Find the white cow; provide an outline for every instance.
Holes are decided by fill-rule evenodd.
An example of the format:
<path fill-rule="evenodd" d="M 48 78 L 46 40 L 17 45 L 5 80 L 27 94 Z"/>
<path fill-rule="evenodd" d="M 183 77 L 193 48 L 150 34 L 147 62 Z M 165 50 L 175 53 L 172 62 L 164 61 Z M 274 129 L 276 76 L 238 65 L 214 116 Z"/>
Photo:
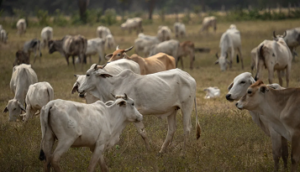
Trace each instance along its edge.
<path fill-rule="evenodd" d="M 46 27 L 44 27 L 41 32 L 41 35 L 42 45 L 44 48 L 48 46 L 48 42 L 53 39 L 53 28 L 48 26 Z"/>
<path fill-rule="evenodd" d="M 178 110 L 181 109 L 183 118 L 184 136 L 184 151 L 185 149 L 186 141 L 191 129 L 191 115 L 194 102 L 196 110 L 196 81 L 188 73 L 178 69 L 174 69 L 170 70 L 147 75 L 140 75 L 136 74 L 130 70 L 123 71 L 117 75 L 112 75 L 106 72 L 102 69 L 98 69 L 96 64 L 94 68 L 90 68 L 86 73 L 86 78 L 83 83 L 79 85 L 78 92 L 82 94 L 91 90 L 98 90 L 92 93 L 95 97 L 99 97 L 103 101 L 113 100 L 111 93 L 115 94 L 118 93 L 125 92 L 136 101 L 136 106 L 140 113 L 144 115 L 156 115 L 159 117 L 167 117 L 168 121 L 168 134 L 159 152 L 163 153 L 171 142 L 176 129 L 176 115 Z M 197 132 L 197 138 L 200 138 L 200 127 L 196 114 Z"/>
<path fill-rule="evenodd" d="M 3 29 L 0 29 L 0 41 L 6 44 L 7 42 L 8 37 L 8 33 Z"/>
<path fill-rule="evenodd" d="M 125 23 L 121 24 L 121 29 L 124 30 L 129 30 L 129 33 L 131 33 L 131 30 L 136 30 L 137 32 L 137 34 L 141 32 L 143 32 L 142 23 L 142 19 L 138 17 L 133 18 L 127 19 Z"/>
<path fill-rule="evenodd" d="M 140 55 L 144 55 L 144 57 L 146 57 L 148 56 L 150 52 L 152 47 L 157 44 L 161 42 L 160 41 L 156 36 L 151 36 L 145 35 L 141 33 L 140 33 L 138 38 L 136 39 L 134 45 L 135 43 L 135 53 L 139 54 Z"/>
<path fill-rule="evenodd" d="M 239 55 L 239 56 L 237 55 L 237 64 L 239 61 L 239 57 L 240 56 L 241 61 L 242 69 L 244 68 L 243 62 L 243 58 L 241 52 L 241 41 L 240 32 L 236 29 L 235 25 L 233 28 L 232 25 L 231 25 L 229 29 L 224 33 L 222 34 L 219 47 L 220 47 L 221 51 L 220 57 L 217 56 L 219 55 L 216 55 L 218 59 L 215 63 L 220 65 L 220 69 L 223 71 L 225 71 L 227 67 L 227 63 L 229 63 L 230 68 L 232 67 L 232 63 L 235 53 L 235 49 L 236 49 Z M 227 58 L 229 52 L 231 54 L 230 59 L 228 62 Z"/>
<path fill-rule="evenodd" d="M 205 17 L 203 20 L 202 24 L 202 28 L 201 28 L 200 32 L 204 31 L 208 32 L 209 27 L 213 27 L 215 32 L 216 32 L 217 27 L 216 23 L 217 24 L 216 18 L 213 16 L 208 16 L 210 17 Z"/>
<path fill-rule="evenodd" d="M 104 68 L 105 71 L 114 75 L 118 74 L 124 70 L 128 69 L 133 71 L 134 73 L 139 74 L 140 74 L 140 69 L 139 65 L 135 62 L 131 60 L 123 59 L 119 59 L 121 60 L 114 61 L 106 64 L 104 67 L 98 66 L 98 68 Z M 100 97 L 96 97 L 91 93 L 93 92 L 97 92 L 96 88 L 95 90 L 87 91 L 86 93 L 78 95 L 81 97 L 86 99 L 86 103 L 93 103 L 98 100 L 100 99 Z M 86 75 L 75 75 L 75 76 L 77 79 L 73 86 L 72 90 L 72 94 L 77 91 L 79 85 L 83 84 L 83 83 L 85 79 Z M 91 69 L 93 66 L 92 64 Z"/>
<path fill-rule="evenodd" d="M 176 64 L 177 64 L 179 52 L 178 52 L 180 48 L 180 44 L 179 41 L 175 40 L 172 39 L 172 40 L 165 41 L 153 46 L 152 47 L 150 51 L 149 57 L 150 56 L 152 56 L 158 53 L 165 53 L 169 55 L 174 57 L 176 62 Z"/>
<path fill-rule="evenodd" d="M 207 99 L 215 98 L 220 97 L 220 89 L 217 87 L 209 87 L 207 88 L 206 88 L 203 90 L 207 93 L 206 94 L 204 98 Z"/>
<path fill-rule="evenodd" d="M 250 86 L 247 90 L 247 94 L 242 97 L 236 104 L 237 109 L 246 109 L 254 112 L 258 114 L 266 119 L 268 123 L 280 136 L 289 141 L 291 141 L 291 172 L 299 171 L 298 166 L 300 158 L 300 149 L 299 144 L 300 135 L 299 107 L 300 98 L 299 100 L 300 91 L 299 88 L 289 88 L 282 90 L 277 90 L 271 89 L 265 85 L 260 80 Z M 288 150 L 283 150 L 283 154 L 286 154 L 286 158 L 287 156 Z"/>
<path fill-rule="evenodd" d="M 25 19 L 19 19 L 16 25 L 18 32 L 18 33 L 20 36 L 25 33 L 26 33 L 26 23 Z"/>
<path fill-rule="evenodd" d="M 177 22 L 175 23 L 174 24 L 174 30 L 176 38 L 183 37 L 186 35 L 186 31 L 185 26 L 183 23 Z"/>
<path fill-rule="evenodd" d="M 47 82 L 40 82 L 30 85 L 27 93 L 25 101 L 27 106 L 26 108 L 26 112 L 23 116 L 23 118 L 26 122 L 29 118 L 32 118 L 33 114 L 36 114 L 36 112 L 42 110 L 40 109 L 50 101 L 54 99 L 54 92 L 52 86 Z"/>
<path fill-rule="evenodd" d="M 40 40 L 36 39 L 32 39 L 32 40 L 25 42 L 23 46 L 23 51 L 28 54 L 29 58 L 30 56 L 30 55 L 33 51 L 34 53 L 34 62 L 35 62 L 38 55 L 39 53 L 40 60 L 41 62 L 41 55 L 42 57 L 41 49 L 41 45 Z"/>
<path fill-rule="evenodd" d="M 129 122 L 142 122 L 143 117 L 136 108 L 134 100 L 130 98 L 126 95 L 122 98 L 117 98 L 115 101 L 111 101 L 106 104 L 101 101 L 98 101 L 92 104 L 76 103 L 78 102 L 67 101 L 59 99 L 51 101 L 45 106 L 42 109 L 40 118 L 42 135 L 41 149 L 39 159 L 41 160 L 45 160 L 44 171 L 50 171 L 50 167 L 53 166 L 55 171 L 61 171 L 59 164 L 60 157 L 71 147 L 88 147 L 93 152 L 88 169 L 89 172 L 94 172 L 97 163 L 99 162 L 102 172 L 108 171 L 104 158 L 105 150 L 115 145 L 120 140 L 120 136 L 123 130 Z M 52 155 L 52 148 L 56 139 L 59 141 Z"/>
<path fill-rule="evenodd" d="M 116 44 L 114 38 L 112 34 L 108 34 L 105 38 L 105 40 L 106 44 L 105 42 L 106 48 L 110 49 L 115 47 Z"/>
<path fill-rule="evenodd" d="M 87 40 L 87 46 L 86 50 L 85 55 L 89 57 L 90 61 L 90 63 L 92 63 L 91 60 L 91 56 L 97 54 L 99 55 L 99 60 L 98 64 L 99 62 L 100 64 L 101 60 L 104 60 L 104 51 L 105 43 L 106 41 L 100 38 L 93 38 L 95 39 L 91 39 Z"/>
<path fill-rule="evenodd" d="M 294 56 L 298 54 L 295 52 L 296 46 L 297 48 L 300 44 L 300 27 L 297 28 L 291 29 L 285 31 L 283 35 L 277 35 L 277 37 L 274 30 L 273 32 L 273 36 L 274 40 L 278 40 L 279 37 L 283 38 L 290 49 L 293 55 Z"/>
<path fill-rule="evenodd" d="M 9 111 L 9 121 L 15 121 L 20 115 L 22 111 L 26 111 L 24 107 L 25 99 L 28 89 L 30 85 L 35 83 L 38 82 L 37 76 L 33 69 L 32 70 L 31 65 L 23 64 L 16 66 L 13 67 L 13 71 L 10 83 L 10 88 L 15 95 L 13 99 L 9 101 L 4 111 L 5 112 Z"/>
<path fill-rule="evenodd" d="M 269 74 L 268 79 L 270 84 L 274 83 L 273 82 L 273 79 L 274 71 L 277 70 L 277 74 L 279 79 L 279 84 L 282 85 L 282 80 L 280 72 L 286 70 L 286 83 L 288 88 L 289 82 L 289 78 L 291 70 L 292 62 L 293 57 L 291 52 L 283 38 L 278 38 L 278 41 L 272 40 L 266 40 L 261 43 L 257 48 L 257 72 L 255 78 L 256 80 L 260 78 L 260 72 L 264 69 L 262 68 L 267 68 Z"/>
<path fill-rule="evenodd" d="M 169 27 L 167 26 L 159 26 L 158 30 L 157 35 L 158 38 L 161 42 L 166 41 L 171 39 L 171 31 Z"/>
<path fill-rule="evenodd" d="M 251 70 L 253 74 L 253 69 L 256 69 L 257 57 L 257 47 L 256 47 L 252 49 L 251 52 Z"/>
<path fill-rule="evenodd" d="M 104 39 L 108 36 L 107 35 L 111 34 L 111 33 L 110 29 L 104 26 L 99 26 L 97 29 L 97 36 L 100 38 Z"/>
<path fill-rule="evenodd" d="M 278 134 L 275 130 L 268 122 L 265 118 L 265 117 L 253 111 L 249 110 L 249 114 L 250 114 L 255 124 L 261 128 L 267 136 L 271 137 L 274 163 L 275 171 L 278 171 L 279 167 L 279 161 L 281 156 L 284 162 L 284 167 L 287 167 L 288 150 L 287 143 L 286 139 L 285 139 Z M 247 92 L 248 87 L 254 83 L 255 83 L 255 81 L 250 72 L 245 72 L 235 77 L 233 81 L 228 88 L 228 93 L 225 98 L 229 101 L 236 101 L 243 97 Z M 277 84 L 270 84 L 272 85 L 267 85 L 271 88 L 280 90 L 286 88 L 284 88 Z"/>

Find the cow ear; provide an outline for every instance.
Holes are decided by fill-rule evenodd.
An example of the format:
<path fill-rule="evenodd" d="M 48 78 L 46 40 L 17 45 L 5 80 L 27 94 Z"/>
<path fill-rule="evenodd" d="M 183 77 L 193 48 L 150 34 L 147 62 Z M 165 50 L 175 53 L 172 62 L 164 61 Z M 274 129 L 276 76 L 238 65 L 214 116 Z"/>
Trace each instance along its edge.
<path fill-rule="evenodd" d="M 104 78 L 111 77 L 113 76 L 109 74 L 105 74 L 101 73 L 103 74 L 98 74 L 96 75 Z"/>
<path fill-rule="evenodd" d="M 229 91 L 232 87 L 234 85 L 232 84 L 234 83 L 231 83 L 228 88 Z"/>
<path fill-rule="evenodd" d="M 126 101 L 123 100 L 123 101 L 118 102 L 118 105 L 121 106 L 126 106 Z"/>
<path fill-rule="evenodd" d="M 109 60 L 113 55 L 114 54 L 109 54 L 105 56 L 106 60 Z"/>
<path fill-rule="evenodd" d="M 217 60 L 216 59 L 215 64 L 219 64 L 219 60 Z"/>
<path fill-rule="evenodd" d="M 3 112 L 5 113 L 8 112 L 8 108 L 6 106 Z"/>
<path fill-rule="evenodd" d="M 78 78 L 78 75 L 76 74 L 73 75 L 77 78 Z"/>
<path fill-rule="evenodd" d="M 26 112 L 26 111 L 23 105 L 18 101 L 18 104 L 22 111 Z"/>
<path fill-rule="evenodd" d="M 268 91 L 269 91 L 267 87 L 265 86 L 261 86 L 260 89 L 261 92 L 264 93 Z"/>

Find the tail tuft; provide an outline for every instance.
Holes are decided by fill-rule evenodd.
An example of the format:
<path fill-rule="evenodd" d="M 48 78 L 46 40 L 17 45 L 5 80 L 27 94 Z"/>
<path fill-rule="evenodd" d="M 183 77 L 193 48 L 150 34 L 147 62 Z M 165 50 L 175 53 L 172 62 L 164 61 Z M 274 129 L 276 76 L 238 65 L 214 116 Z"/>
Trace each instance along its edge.
<path fill-rule="evenodd" d="M 41 148 L 39 158 L 41 161 L 46 160 L 46 157 L 44 152 Z"/>
<path fill-rule="evenodd" d="M 200 138 L 201 134 L 201 130 L 199 122 L 197 122 L 197 129 L 196 136 L 197 140 Z"/>

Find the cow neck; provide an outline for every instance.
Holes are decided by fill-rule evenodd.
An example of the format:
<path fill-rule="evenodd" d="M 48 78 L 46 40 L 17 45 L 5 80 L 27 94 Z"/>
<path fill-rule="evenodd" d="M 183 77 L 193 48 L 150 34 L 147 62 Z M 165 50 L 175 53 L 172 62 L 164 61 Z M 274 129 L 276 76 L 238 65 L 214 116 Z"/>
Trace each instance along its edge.
<path fill-rule="evenodd" d="M 55 42 L 54 40 L 55 49 L 56 47 L 57 51 L 60 51 L 58 52 L 63 53 L 63 44 L 64 40 L 56 40 Z"/>
<path fill-rule="evenodd" d="M 23 68 L 22 69 L 21 68 L 19 72 L 18 70 L 18 75 L 16 75 L 16 81 L 15 79 L 16 89 L 14 99 L 16 99 L 22 103 L 23 105 L 24 103 L 27 90 L 26 92 L 25 90 L 27 85 L 30 85 L 26 82 L 28 82 L 25 76 L 24 76 L 27 71 Z"/>
<path fill-rule="evenodd" d="M 141 57 L 137 56 L 136 57 L 132 56 L 131 56 L 127 59 L 129 59 L 136 62 L 136 63 L 141 64 L 141 63 L 146 64 L 147 63 L 145 59 Z"/>

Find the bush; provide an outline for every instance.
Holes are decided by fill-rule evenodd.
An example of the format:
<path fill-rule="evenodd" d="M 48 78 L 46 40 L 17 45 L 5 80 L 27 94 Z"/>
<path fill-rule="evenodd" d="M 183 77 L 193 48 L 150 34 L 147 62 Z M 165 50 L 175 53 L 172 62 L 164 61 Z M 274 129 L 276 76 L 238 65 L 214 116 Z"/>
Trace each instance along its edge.
<path fill-rule="evenodd" d="M 50 23 L 50 19 L 48 13 L 48 11 L 42 10 L 38 10 L 36 13 L 36 15 L 38 19 L 39 25 L 43 26 L 51 24 Z"/>
<path fill-rule="evenodd" d="M 101 21 L 101 23 L 103 23 L 107 25 L 112 25 L 116 23 L 117 23 L 116 17 L 117 15 L 116 16 L 116 11 L 113 9 L 107 9 L 105 12 L 104 16 L 102 16 Z"/>
<path fill-rule="evenodd" d="M 58 26 L 64 26 L 68 25 L 69 22 L 68 21 L 63 14 L 59 9 L 56 9 L 55 14 L 53 20 L 53 24 L 57 25 Z"/>

